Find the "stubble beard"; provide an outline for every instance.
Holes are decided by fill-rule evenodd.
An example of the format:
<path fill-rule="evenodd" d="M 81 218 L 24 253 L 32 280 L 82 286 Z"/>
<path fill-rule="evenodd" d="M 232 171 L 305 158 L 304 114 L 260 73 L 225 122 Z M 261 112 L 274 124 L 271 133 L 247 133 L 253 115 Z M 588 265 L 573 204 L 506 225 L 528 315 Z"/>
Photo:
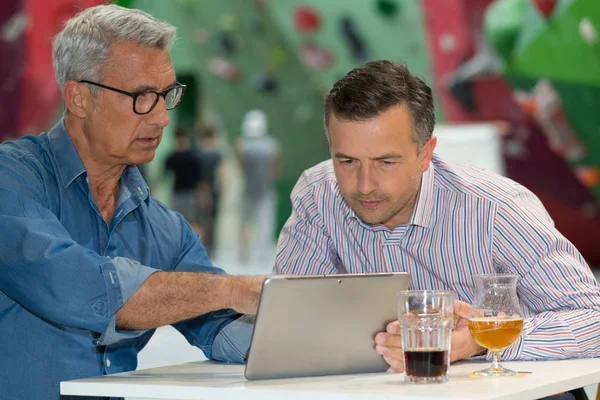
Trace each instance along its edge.
<path fill-rule="evenodd" d="M 374 225 L 377 224 L 384 224 L 402 210 L 407 201 L 403 199 L 397 199 L 390 202 L 390 198 L 387 196 L 366 196 L 356 193 L 354 193 L 350 196 L 349 203 L 351 207 L 360 219 L 366 223 Z M 382 203 L 377 207 L 373 209 L 368 209 L 361 205 L 360 201 L 382 201 Z"/>
<path fill-rule="evenodd" d="M 414 199 L 411 212 L 413 211 L 416 204 L 416 200 L 419 190 L 420 179 L 415 176 L 411 183 L 415 186 L 414 192 L 407 197 L 406 195 L 395 198 L 392 198 L 388 195 L 381 193 L 376 193 L 365 195 L 355 192 L 346 197 L 346 201 L 361 220 L 368 224 L 374 225 L 377 224 L 385 224 L 409 206 L 412 200 Z M 366 209 L 359 201 L 383 201 L 380 205 L 373 209 Z M 419 184 L 416 183 L 418 180 Z"/>

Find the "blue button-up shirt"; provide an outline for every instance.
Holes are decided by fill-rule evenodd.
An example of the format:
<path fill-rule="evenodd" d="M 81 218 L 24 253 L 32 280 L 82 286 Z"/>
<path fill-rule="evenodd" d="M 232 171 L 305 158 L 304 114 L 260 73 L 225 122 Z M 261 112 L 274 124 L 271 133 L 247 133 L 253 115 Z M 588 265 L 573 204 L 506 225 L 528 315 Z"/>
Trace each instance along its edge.
<path fill-rule="evenodd" d="M 151 274 L 159 270 L 224 273 L 212 265 L 199 239 L 182 216 L 149 196 L 147 186 L 135 165 L 127 167 L 120 180 L 120 195 L 110 226 L 104 221 L 90 189 L 85 168 L 61 120 L 49 133 L 27 137 L 0 145 L 0 395 L 3 399 L 59 399 L 59 381 L 133 370 L 137 364 L 137 355 L 155 331 L 127 331 L 115 329 L 116 312 Z M 223 361 L 242 362 L 249 346 L 252 324 L 232 310 L 222 310 L 172 325 L 192 344 L 200 348 L 207 357 Z"/>

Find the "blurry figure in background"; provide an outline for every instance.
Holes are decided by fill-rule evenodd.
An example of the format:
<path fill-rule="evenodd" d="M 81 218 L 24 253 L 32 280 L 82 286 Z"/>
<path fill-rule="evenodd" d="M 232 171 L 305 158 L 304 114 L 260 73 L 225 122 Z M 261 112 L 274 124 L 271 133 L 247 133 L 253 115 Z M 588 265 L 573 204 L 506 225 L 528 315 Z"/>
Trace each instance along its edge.
<path fill-rule="evenodd" d="M 166 160 L 165 169 L 174 173 L 174 183 L 172 201 L 172 209 L 182 214 L 192 227 L 204 240 L 202 227 L 199 223 L 198 208 L 198 203 L 202 198 L 201 193 L 203 182 L 201 160 L 199 156 L 192 148 L 191 139 L 186 130 L 182 128 L 178 128 L 175 133 L 176 142 L 174 151 L 170 153 Z"/>
<path fill-rule="evenodd" d="M 240 260 L 245 261 L 250 261 L 251 255 L 251 247 L 260 252 L 264 252 L 273 240 L 274 234 L 276 202 L 274 183 L 277 176 L 280 149 L 277 140 L 268 134 L 266 114 L 260 110 L 253 110 L 246 113 L 242 122 L 241 131 L 242 135 L 236 143 L 236 152 L 240 162 L 245 180 L 245 188 L 243 194 L 239 250 Z"/>
<path fill-rule="evenodd" d="M 196 132 L 200 148 L 198 154 L 200 158 L 201 166 L 200 200 L 198 204 L 198 214 L 199 222 L 204 233 L 203 242 L 209 255 L 212 256 L 215 248 L 215 223 L 218 213 L 220 193 L 223 180 L 223 155 L 216 145 L 217 139 L 216 129 L 211 126 L 201 126 Z"/>

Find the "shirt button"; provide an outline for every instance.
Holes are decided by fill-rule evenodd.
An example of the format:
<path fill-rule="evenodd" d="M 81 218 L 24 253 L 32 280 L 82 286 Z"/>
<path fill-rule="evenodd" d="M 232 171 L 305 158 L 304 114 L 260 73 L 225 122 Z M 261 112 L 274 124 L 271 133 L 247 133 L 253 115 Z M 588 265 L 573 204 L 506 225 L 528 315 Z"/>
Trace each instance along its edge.
<path fill-rule="evenodd" d="M 106 366 L 110 368 L 111 364 L 111 362 L 109 358 L 107 358 L 106 361 Z"/>

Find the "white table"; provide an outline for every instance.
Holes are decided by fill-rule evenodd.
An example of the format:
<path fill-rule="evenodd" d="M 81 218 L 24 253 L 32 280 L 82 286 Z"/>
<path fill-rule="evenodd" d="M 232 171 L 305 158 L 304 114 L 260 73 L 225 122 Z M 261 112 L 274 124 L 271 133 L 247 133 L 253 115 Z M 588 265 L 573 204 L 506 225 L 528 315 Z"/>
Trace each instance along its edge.
<path fill-rule="evenodd" d="M 223 364 L 205 361 L 137 371 L 93 378 L 61 382 L 62 395 L 103 396 L 155 399 L 196 399 L 268 400 L 273 399 L 300 400 L 377 399 L 534 399 L 600 382 L 600 359 L 582 359 L 576 360 L 533 362 L 505 362 L 506 367 L 517 370 L 533 372 L 514 377 L 496 378 L 483 378 L 470 376 L 471 372 L 489 364 L 475 361 L 461 362 L 452 365 L 449 374 L 449 382 L 441 384 L 413 385 L 404 383 L 402 374 L 386 373 L 256 381 L 248 381 L 243 377 L 244 366 Z"/>

